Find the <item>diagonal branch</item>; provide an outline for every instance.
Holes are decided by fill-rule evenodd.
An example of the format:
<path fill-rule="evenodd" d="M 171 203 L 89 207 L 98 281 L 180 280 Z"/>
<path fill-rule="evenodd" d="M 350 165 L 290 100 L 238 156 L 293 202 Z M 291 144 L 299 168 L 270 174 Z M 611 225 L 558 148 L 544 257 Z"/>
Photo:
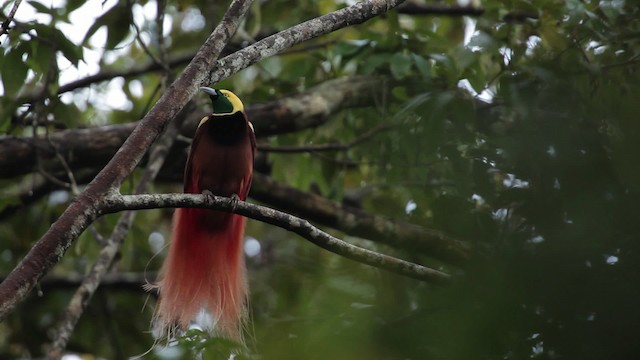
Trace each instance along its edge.
<path fill-rule="evenodd" d="M 180 207 L 193 207 L 206 208 L 235 213 L 291 231 L 310 241 L 316 245 L 337 254 L 359 262 L 419 280 L 439 284 L 445 284 L 451 282 L 451 276 L 443 272 L 359 247 L 338 239 L 310 224 L 307 220 L 273 209 L 229 198 L 210 195 L 190 194 L 160 194 L 126 195 L 113 194 L 104 198 L 100 206 L 102 213 L 111 213 L 124 210 L 135 210 Z"/>

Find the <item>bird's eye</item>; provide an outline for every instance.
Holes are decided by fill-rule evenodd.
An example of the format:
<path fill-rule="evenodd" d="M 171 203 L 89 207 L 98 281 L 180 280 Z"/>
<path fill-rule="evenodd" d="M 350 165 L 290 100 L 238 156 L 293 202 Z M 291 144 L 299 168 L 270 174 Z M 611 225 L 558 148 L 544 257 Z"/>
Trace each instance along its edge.
<path fill-rule="evenodd" d="M 229 95 L 228 94 L 224 94 L 225 97 L 229 97 Z"/>

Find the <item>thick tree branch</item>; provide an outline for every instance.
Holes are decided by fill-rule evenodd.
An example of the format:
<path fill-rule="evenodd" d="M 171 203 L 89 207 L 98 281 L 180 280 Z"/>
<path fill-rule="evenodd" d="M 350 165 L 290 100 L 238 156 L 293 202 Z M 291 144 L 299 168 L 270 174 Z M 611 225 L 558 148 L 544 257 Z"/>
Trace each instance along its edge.
<path fill-rule="evenodd" d="M 194 194 L 162 194 L 124 195 L 112 194 L 102 200 L 100 207 L 102 213 L 111 213 L 126 210 L 134 210 L 179 207 L 198 207 L 236 213 L 257 220 L 274 225 L 293 232 L 327 250 L 356 261 L 419 280 L 440 284 L 448 283 L 451 279 L 450 275 L 443 272 L 355 246 L 332 236 L 313 226 L 308 221 L 277 210 L 229 198 Z"/>
<path fill-rule="evenodd" d="M 278 100 L 262 104 L 249 105 L 247 111 L 259 138 L 277 134 L 283 134 L 318 126 L 326 122 L 331 115 L 343 109 L 361 106 L 370 106 L 380 100 L 386 93 L 389 85 L 385 79 L 380 77 L 350 77 L 325 82 L 303 93 L 282 98 Z M 55 173 L 63 168 L 56 158 L 56 153 L 51 145 L 62 155 L 73 170 L 106 164 L 139 123 L 115 125 L 86 129 L 75 129 L 59 131 L 49 135 L 47 139 L 30 137 L 8 137 L 0 139 L 0 178 L 9 178 L 30 173 L 35 169 L 38 152 L 47 165 L 46 170 Z M 181 128 L 181 135 L 191 137 L 198 122 L 202 117 L 201 113 L 193 113 Z M 176 147 L 174 151 L 182 151 L 186 145 L 182 143 L 183 147 Z"/>
<path fill-rule="evenodd" d="M 251 1 L 238 0 L 231 3 L 229 10 L 219 25 L 203 45 L 183 73 L 170 87 L 134 130 L 119 150 L 105 167 L 78 197 L 72 203 L 29 252 L 25 257 L 0 285 L 0 321 L 4 318 L 27 294 L 50 268 L 59 261 L 71 244 L 97 216 L 96 203 L 106 194 L 114 192 L 135 167 L 149 147 L 166 126 L 196 93 L 199 86 L 203 84 L 207 73 L 213 68 L 214 62 L 233 33 Z"/>

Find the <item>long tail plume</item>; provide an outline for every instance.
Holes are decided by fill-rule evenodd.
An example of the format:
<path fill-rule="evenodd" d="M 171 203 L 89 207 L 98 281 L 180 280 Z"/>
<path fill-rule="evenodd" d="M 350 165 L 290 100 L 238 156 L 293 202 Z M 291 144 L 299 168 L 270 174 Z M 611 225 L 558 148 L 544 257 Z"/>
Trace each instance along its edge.
<path fill-rule="evenodd" d="M 160 293 L 160 301 L 156 309 L 154 328 L 163 335 L 170 335 L 174 329 L 185 329 L 201 310 L 205 310 L 214 318 L 214 333 L 242 342 L 242 328 L 247 316 L 246 304 L 247 288 L 243 249 L 244 226 L 246 218 L 233 214 L 223 214 L 215 215 L 223 224 L 214 228 L 204 226 L 205 221 L 212 216 L 211 210 L 191 208 L 179 208 L 174 212 L 172 242 L 170 246 L 169 253 L 162 270 L 159 283 Z"/>

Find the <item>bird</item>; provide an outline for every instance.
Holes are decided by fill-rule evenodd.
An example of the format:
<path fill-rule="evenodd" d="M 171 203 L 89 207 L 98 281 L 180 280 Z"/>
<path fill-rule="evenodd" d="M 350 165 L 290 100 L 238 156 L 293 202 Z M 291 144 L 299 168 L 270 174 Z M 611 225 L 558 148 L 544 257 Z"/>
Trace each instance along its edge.
<path fill-rule="evenodd" d="M 248 287 L 243 252 L 243 241 L 246 218 L 236 214 L 201 208 L 176 208 L 172 222 L 172 237 L 167 256 L 161 270 L 157 284 L 159 295 L 153 321 L 153 332 L 169 336 L 177 331 L 188 329 L 190 323 L 203 311 L 212 317 L 214 334 L 242 343 L 243 328 L 247 318 L 247 301 Z M 203 193 L 246 200 L 252 180 L 256 143 L 254 129 L 244 110 L 244 106 L 239 97 L 229 90 L 200 87 L 200 91 L 209 95 L 213 106 L 213 112 L 201 119 L 197 128 L 190 149 L 184 172 L 184 193 L 198 194 Z"/>

